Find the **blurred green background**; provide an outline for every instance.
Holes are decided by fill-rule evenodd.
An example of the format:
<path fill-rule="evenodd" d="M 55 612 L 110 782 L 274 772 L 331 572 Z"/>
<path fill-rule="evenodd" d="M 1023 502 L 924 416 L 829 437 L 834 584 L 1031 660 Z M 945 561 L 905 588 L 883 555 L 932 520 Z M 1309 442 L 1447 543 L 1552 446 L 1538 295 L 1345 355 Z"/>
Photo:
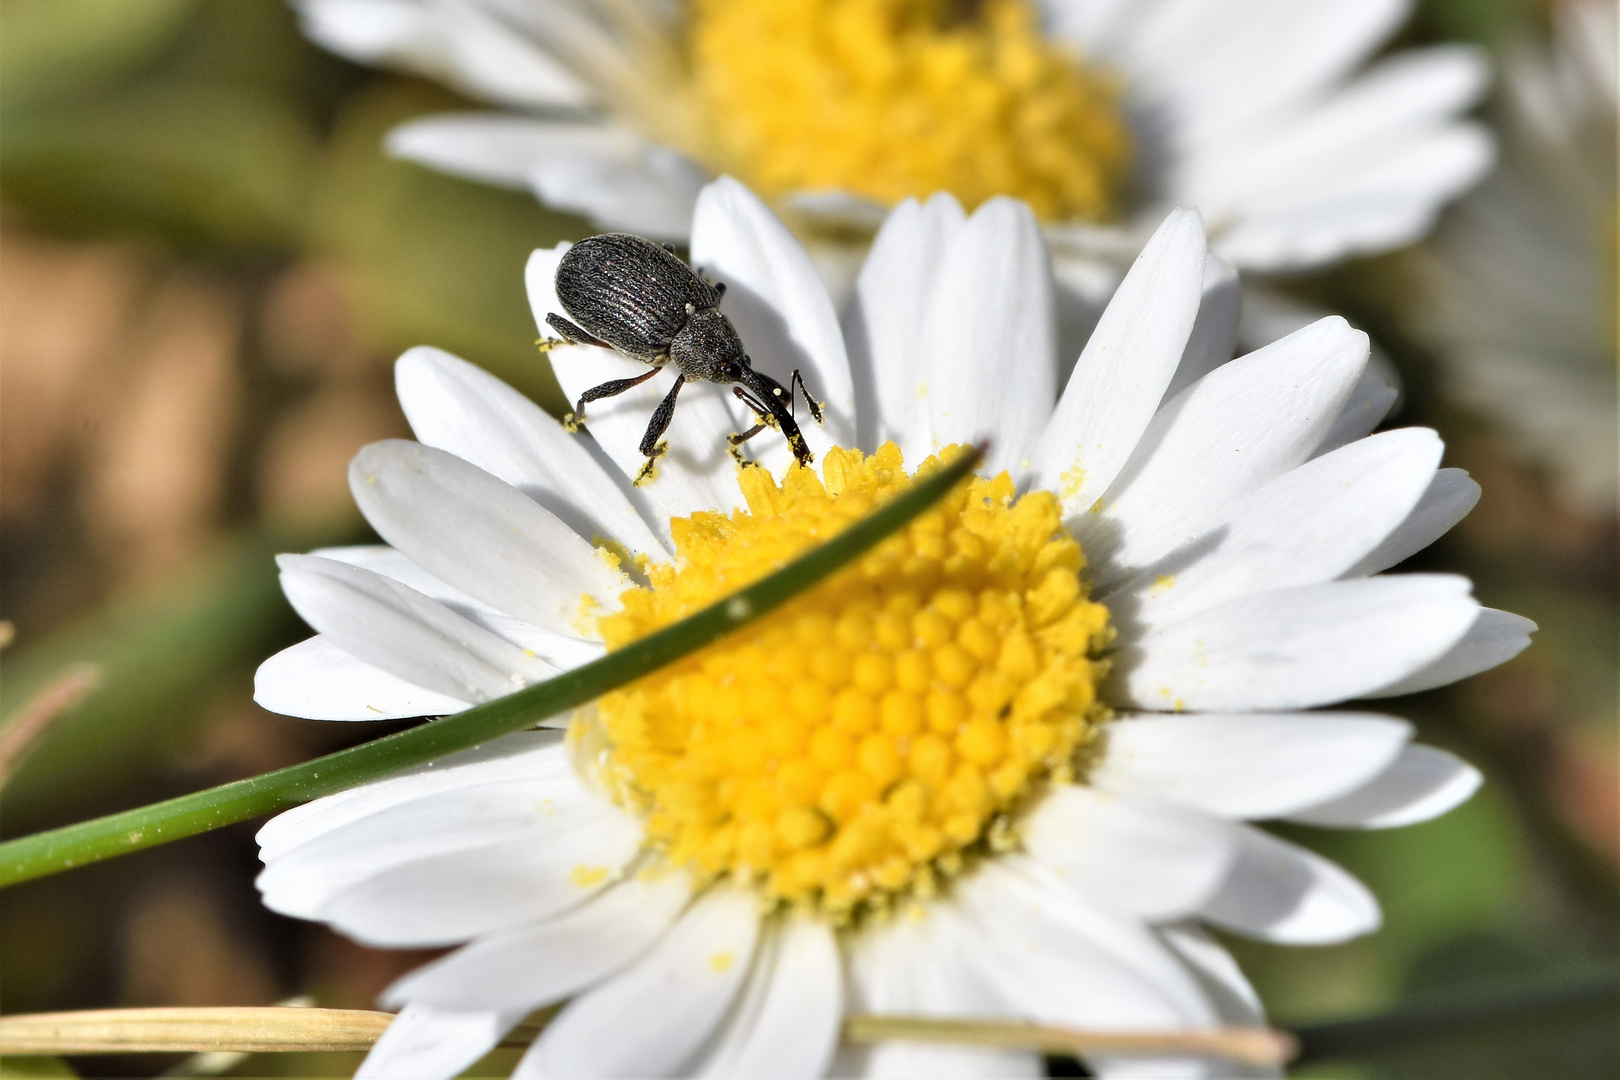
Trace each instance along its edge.
<path fill-rule="evenodd" d="M 555 411 L 562 405 L 546 366 L 536 360 L 521 271 L 529 250 L 592 232 L 583 221 L 546 211 L 529 197 L 447 178 L 381 154 L 381 134 L 403 118 L 467 103 L 427 82 L 355 68 L 304 42 L 281 0 L 4 0 L 0 5 L 0 611 L 17 635 L 0 663 L 0 736 L 26 718 L 33 697 L 75 664 L 95 663 L 100 685 L 55 723 L 2 792 L 0 825 L 9 837 L 262 771 L 388 731 L 389 724 L 322 725 L 268 715 L 249 699 L 256 662 L 303 633 L 276 589 L 271 553 L 365 537 L 344 485 L 346 461 L 361 444 L 407 431 L 392 398 L 390 360 L 407 346 L 433 343 L 485 366 Z M 1388 916 L 1382 933 L 1341 947 L 1293 950 L 1234 944 L 1280 1025 L 1316 1025 L 1397 1010 L 1459 1007 L 1479 1019 L 1470 1025 L 1323 1029 L 1299 1075 L 1373 1077 L 1592 1077 L 1620 1075 L 1620 1021 L 1613 1004 L 1563 1000 L 1559 994 L 1620 977 L 1620 783 L 1616 523 L 1567 509 L 1489 425 L 1439 399 L 1432 361 L 1400 328 L 1410 253 L 1397 253 L 1288 286 L 1351 315 L 1397 360 L 1408 390 L 1398 422 L 1435 425 L 1486 492 L 1475 514 L 1412 567 L 1470 573 L 1483 601 L 1538 620 L 1536 645 L 1508 666 L 1450 689 L 1389 703 L 1433 741 L 1482 764 L 1490 783 L 1464 808 L 1426 826 L 1369 835 L 1293 829 L 1296 838 L 1340 861 L 1377 890 Z M 422 955 L 368 951 L 315 926 L 274 917 L 256 903 L 252 827 L 238 827 L 0 893 L 0 1005 L 6 1013 L 119 1005 L 263 1004 L 306 992 L 324 1006 L 363 1007 Z M 1546 11 L 1529 0 L 1427 0 L 1400 43 L 1469 39 L 1495 48 L 1515 33 L 1538 32 Z M 352 1072 L 353 1058 L 262 1054 L 235 1067 L 235 1075 L 328 1075 Z M 175 1058 L 75 1058 L 83 1075 L 153 1075 Z M 1502 995 L 1546 992 L 1543 1007 L 1490 1011 Z M 0 1065 L 6 1075 L 57 1066 L 15 1058 Z"/>

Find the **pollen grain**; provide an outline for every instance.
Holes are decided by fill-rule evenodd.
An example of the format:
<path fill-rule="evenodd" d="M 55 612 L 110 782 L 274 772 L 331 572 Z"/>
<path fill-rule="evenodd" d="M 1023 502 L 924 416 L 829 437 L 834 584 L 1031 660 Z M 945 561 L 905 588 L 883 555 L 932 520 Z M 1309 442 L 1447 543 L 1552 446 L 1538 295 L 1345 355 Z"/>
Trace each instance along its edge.
<path fill-rule="evenodd" d="M 1095 692 L 1110 631 L 1105 607 L 1088 599 L 1079 544 L 1062 528 L 1059 500 L 1045 491 L 1017 497 L 1007 474 L 963 482 L 947 499 L 804 596 L 718 643 L 600 700 L 581 720 L 607 748 L 602 775 L 620 800 L 643 816 L 650 843 L 670 862 L 710 879 L 724 875 L 758 886 L 770 899 L 809 903 L 838 919 L 907 891 L 927 892 L 984 845 L 1041 783 L 1068 775 L 1074 756 L 1106 713 Z M 649 587 L 631 587 L 599 625 L 610 648 L 622 647 L 756 580 L 845 528 L 909 485 L 898 449 L 889 443 L 872 456 L 836 448 L 825 455 L 822 476 L 795 465 L 779 485 L 762 467 L 739 470 L 748 509 L 674 519 L 675 562 L 649 567 Z"/>

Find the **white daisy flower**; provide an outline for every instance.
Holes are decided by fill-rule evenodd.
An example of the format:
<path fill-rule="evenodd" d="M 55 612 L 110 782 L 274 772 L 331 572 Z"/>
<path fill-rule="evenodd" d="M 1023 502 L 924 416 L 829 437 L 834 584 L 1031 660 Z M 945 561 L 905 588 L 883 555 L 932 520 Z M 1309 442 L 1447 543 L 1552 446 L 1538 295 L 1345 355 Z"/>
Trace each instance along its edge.
<path fill-rule="evenodd" d="M 1620 122 L 1616 7 L 1606 0 L 1571 0 L 1558 6 L 1551 50 L 1522 42 L 1506 56 L 1502 91 L 1504 163 L 1479 191 L 1454 208 L 1425 255 L 1430 294 L 1410 316 L 1415 329 L 1431 343 L 1445 366 L 1445 388 L 1451 396 L 1497 420 L 1530 458 L 1547 466 L 1565 499 L 1590 513 L 1613 514 L 1617 501 L 1616 392 L 1616 129 Z"/>
<path fill-rule="evenodd" d="M 1486 130 L 1460 118 L 1484 92 L 1488 68 L 1478 51 L 1458 45 L 1402 50 L 1368 62 L 1406 20 L 1411 0 L 1147 0 L 990 0 L 966 5 L 949 0 L 690 0 L 296 0 L 308 35 L 343 56 L 431 73 L 505 111 L 425 117 L 392 132 L 393 153 L 468 178 L 533 190 L 550 205 L 582 214 L 603 227 L 684 241 L 700 187 L 713 175 L 734 174 L 774 201 L 807 235 L 871 227 L 905 197 L 949 191 L 971 209 L 998 193 L 1029 201 L 1049 231 L 1064 290 L 1104 297 L 1170 206 L 1196 206 L 1209 224 L 1214 253 L 1246 273 L 1296 270 L 1411 243 L 1428 231 L 1439 208 L 1484 175 L 1493 151 Z"/>
<path fill-rule="evenodd" d="M 434 349 L 410 350 L 397 365 L 399 398 L 419 440 L 373 444 L 351 466 L 351 490 L 386 545 L 282 557 L 285 593 L 318 634 L 261 666 L 256 700 L 276 712 L 329 720 L 449 714 L 603 653 L 761 576 L 906 482 L 905 468 L 944 446 L 993 435 L 985 475 L 792 605 L 554 725 L 526 733 L 283 813 L 260 831 L 265 903 L 380 947 L 463 946 L 400 980 L 383 1000 L 402 1011 L 362 1067 L 361 1076 L 454 1076 L 534 1009 L 564 1002 L 515 1075 L 1039 1075 L 1034 1053 L 902 1043 L 839 1049 L 841 1017 L 856 1012 L 1030 1020 L 1096 1030 L 1166 1031 L 1261 1023 L 1260 1002 L 1206 925 L 1280 944 L 1339 942 L 1379 926 L 1378 902 L 1346 871 L 1249 823 L 1275 819 L 1376 829 L 1430 819 L 1469 797 L 1480 775 L 1447 752 L 1413 744 L 1408 723 L 1366 711 L 1305 711 L 1443 685 L 1503 661 L 1527 643 L 1528 621 L 1478 606 L 1460 576 L 1381 573 L 1431 542 L 1468 511 L 1478 491 L 1424 428 L 1369 434 L 1381 414 L 1356 403 L 1368 340 L 1334 317 L 1226 364 L 1201 333 L 1203 297 L 1205 237 L 1196 212 L 1171 213 L 1125 279 L 1060 393 L 1048 255 L 1028 207 L 995 198 L 968 217 L 950 197 L 901 204 L 880 228 L 845 325 L 790 230 L 738 182 L 722 178 L 699 195 L 691 242 L 760 369 L 781 379 L 802 367 L 828 418 L 807 430 L 822 473 L 798 467 L 773 431 L 759 466 L 733 463 L 723 437 L 742 422 L 712 383 L 687 387 L 652 482 L 633 488 L 642 431 L 671 374 L 592 406 L 580 437 L 489 374 Z M 573 345 L 549 354 L 567 393 L 646 369 L 600 349 Z M 1099 1058 L 1101 1075 L 1209 1075 L 1220 1063 Z M 558 312 L 552 276 L 566 246 L 533 254 L 528 281 L 537 321 Z"/>

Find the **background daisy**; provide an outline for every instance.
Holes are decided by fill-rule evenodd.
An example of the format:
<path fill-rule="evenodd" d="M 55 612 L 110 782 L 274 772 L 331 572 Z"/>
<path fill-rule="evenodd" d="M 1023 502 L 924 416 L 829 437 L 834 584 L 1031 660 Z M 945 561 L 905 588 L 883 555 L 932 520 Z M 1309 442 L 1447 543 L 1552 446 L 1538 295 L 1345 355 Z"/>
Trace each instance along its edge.
<path fill-rule="evenodd" d="M 1038 5 L 1006 0 L 976 6 L 965 20 L 949 4 L 704 2 L 683 10 L 660 4 L 514 3 L 503 0 L 300 0 L 305 29 L 316 40 L 349 58 L 429 73 L 508 111 L 427 117 L 394 130 L 388 142 L 393 153 L 469 178 L 531 189 L 550 205 L 582 214 L 596 224 L 682 241 L 699 187 L 716 172 L 734 173 L 774 198 L 810 231 L 870 227 L 898 199 L 950 190 L 970 207 L 996 193 L 1029 200 L 1049 229 L 1065 287 L 1096 297 L 1099 278 L 1111 285 L 1170 205 L 1198 206 L 1211 228 L 1212 250 L 1245 272 L 1293 271 L 1409 243 L 1427 231 L 1440 206 L 1479 179 L 1492 157 L 1485 129 L 1460 118 L 1485 90 L 1486 67 L 1478 52 L 1457 46 L 1402 51 L 1368 62 L 1411 12 L 1403 0 L 1209 5 L 1186 0 L 1138 4 L 1054 0 Z"/>

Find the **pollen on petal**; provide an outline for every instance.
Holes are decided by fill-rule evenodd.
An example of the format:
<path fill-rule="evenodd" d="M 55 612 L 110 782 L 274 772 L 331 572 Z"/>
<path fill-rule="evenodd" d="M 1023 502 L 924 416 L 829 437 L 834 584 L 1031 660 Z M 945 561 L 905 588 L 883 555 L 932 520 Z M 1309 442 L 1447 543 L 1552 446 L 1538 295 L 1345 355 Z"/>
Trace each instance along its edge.
<path fill-rule="evenodd" d="M 609 871 L 606 867 L 580 864 L 572 868 L 569 875 L 570 882 L 577 887 L 584 889 L 593 888 L 603 882 L 608 875 Z"/>

